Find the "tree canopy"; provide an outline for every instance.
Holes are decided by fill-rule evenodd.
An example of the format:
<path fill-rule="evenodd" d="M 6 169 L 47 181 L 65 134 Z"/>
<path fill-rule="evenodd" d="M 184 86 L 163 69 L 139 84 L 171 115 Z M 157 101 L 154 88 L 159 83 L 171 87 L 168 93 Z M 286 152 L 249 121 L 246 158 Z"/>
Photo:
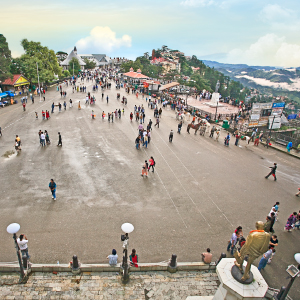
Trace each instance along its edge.
<path fill-rule="evenodd" d="M 162 68 L 161 66 L 151 65 L 149 59 L 143 56 L 140 57 L 139 57 L 134 61 L 130 61 L 122 64 L 121 66 L 121 70 L 124 72 L 129 72 L 131 66 L 136 72 L 139 68 L 143 74 L 149 77 L 154 78 L 158 78 L 159 76 L 162 72 Z"/>
<path fill-rule="evenodd" d="M 86 58 L 85 57 L 84 61 L 86 64 L 85 68 L 88 69 L 94 69 L 96 67 L 96 63 L 95 62 L 90 60 Z"/>
<path fill-rule="evenodd" d="M 13 65 L 10 69 L 14 72 L 21 73 L 26 77 L 33 83 L 38 83 L 37 68 L 38 64 L 39 78 L 41 83 L 48 83 L 54 80 L 56 75 L 62 78 L 62 69 L 59 65 L 54 51 L 50 50 L 46 46 L 42 46 L 40 42 L 28 41 L 27 39 L 23 39 L 21 42 L 25 52 L 20 58 L 13 60 Z"/>
<path fill-rule="evenodd" d="M 68 69 L 71 75 L 75 75 L 77 75 L 81 69 L 79 62 L 77 58 L 73 57 L 69 62 L 69 67 Z M 73 69 L 73 65 L 74 63 L 74 67 Z M 74 74 L 73 74 L 73 70 L 74 70 Z"/>
<path fill-rule="evenodd" d="M 12 58 L 11 57 L 11 52 L 9 49 L 7 41 L 6 43 L 6 38 L 2 35 L 4 34 L 0 34 L 0 81 L 3 81 L 8 78 L 12 76 L 11 72 L 10 71 L 10 66 Z"/>

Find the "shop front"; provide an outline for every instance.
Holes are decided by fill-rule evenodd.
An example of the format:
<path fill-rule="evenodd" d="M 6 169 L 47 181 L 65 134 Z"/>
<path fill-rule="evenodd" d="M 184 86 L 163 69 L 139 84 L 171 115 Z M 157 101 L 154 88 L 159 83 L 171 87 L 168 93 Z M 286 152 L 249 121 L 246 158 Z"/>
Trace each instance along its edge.
<path fill-rule="evenodd" d="M 7 79 L 1 83 L 3 92 L 4 91 L 11 91 L 15 93 L 15 95 L 17 95 L 25 93 L 28 91 L 30 83 L 28 79 L 21 74 L 16 74 L 18 75 L 13 75 L 13 79 L 9 78 Z"/>

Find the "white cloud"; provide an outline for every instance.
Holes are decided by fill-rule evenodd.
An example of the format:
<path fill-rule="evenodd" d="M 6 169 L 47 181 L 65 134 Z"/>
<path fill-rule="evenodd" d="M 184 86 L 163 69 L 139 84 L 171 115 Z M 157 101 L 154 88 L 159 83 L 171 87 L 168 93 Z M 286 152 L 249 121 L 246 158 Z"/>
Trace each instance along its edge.
<path fill-rule="evenodd" d="M 202 6 L 209 6 L 215 3 L 214 2 L 213 0 L 185 0 L 180 3 L 180 4 L 184 6 L 198 7 L 200 6 L 204 7 Z"/>
<path fill-rule="evenodd" d="M 293 10 L 285 8 L 282 7 L 277 4 L 268 4 L 262 9 L 259 15 L 262 20 L 272 22 L 280 22 L 281 20 L 285 22 L 290 20 L 291 17 L 293 19 L 296 18 L 296 14 Z"/>
<path fill-rule="evenodd" d="M 227 9 L 234 5 L 240 4 L 246 1 L 250 1 L 248 0 L 185 0 L 180 3 L 180 4 L 187 7 L 197 7 L 214 6 L 223 9 Z"/>
<path fill-rule="evenodd" d="M 230 63 L 245 63 L 251 65 L 268 65 L 272 66 L 295 67 L 300 67 L 300 44 L 291 44 L 286 42 L 284 37 L 280 37 L 274 34 L 268 34 L 262 37 L 261 37 L 246 50 L 238 49 L 234 49 L 229 52 L 227 56 L 227 61 Z"/>
<path fill-rule="evenodd" d="M 277 4 L 268 4 L 263 8 L 259 14 L 260 19 L 267 24 L 271 26 L 272 29 L 278 31 L 276 32 L 291 31 L 295 31 L 299 32 L 300 22 L 299 20 L 297 11 L 282 7 Z"/>
<path fill-rule="evenodd" d="M 129 35 L 124 35 L 120 38 L 116 38 L 116 33 L 106 26 L 105 27 L 97 26 L 91 30 L 90 35 L 86 37 L 79 40 L 76 44 L 79 53 L 105 53 L 109 55 L 109 53 L 119 48 L 124 47 L 131 47 L 131 43 L 132 39 Z"/>

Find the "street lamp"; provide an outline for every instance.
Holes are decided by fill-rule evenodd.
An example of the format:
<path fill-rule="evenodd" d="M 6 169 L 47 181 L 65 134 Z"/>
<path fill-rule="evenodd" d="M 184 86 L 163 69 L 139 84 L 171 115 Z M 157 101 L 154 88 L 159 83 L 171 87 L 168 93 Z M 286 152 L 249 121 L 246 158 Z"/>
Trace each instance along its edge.
<path fill-rule="evenodd" d="M 281 289 L 278 294 L 276 294 L 274 298 L 277 300 L 285 300 L 292 285 L 296 278 L 300 276 L 300 253 L 296 253 L 294 256 L 295 259 L 299 265 L 297 267 L 293 265 L 289 265 L 287 269 L 286 270 L 288 274 L 289 274 L 291 278 L 289 283 L 287 287 L 281 287 Z"/>
<path fill-rule="evenodd" d="M 217 103 L 215 115 L 215 121 L 217 121 L 217 112 L 219 100 L 218 98 Z"/>
<path fill-rule="evenodd" d="M 121 235 L 121 240 L 123 243 L 123 254 L 124 252 L 122 265 L 123 271 L 122 282 L 126 284 L 129 280 L 129 276 L 128 255 L 128 245 L 129 247 L 128 238 L 129 240 L 128 234 L 132 232 L 134 230 L 134 226 L 132 224 L 128 223 L 124 223 L 121 227 L 122 231 L 126 234 L 125 235 Z"/>
<path fill-rule="evenodd" d="M 25 274 L 21 258 L 19 245 L 18 245 L 17 241 L 17 237 L 16 233 L 20 230 L 20 225 L 17 223 L 11 223 L 7 228 L 7 232 L 11 234 L 13 234 L 13 238 L 15 242 L 15 246 L 17 253 L 20 269 L 20 278 L 19 282 L 20 284 L 23 280 L 25 276 Z"/>

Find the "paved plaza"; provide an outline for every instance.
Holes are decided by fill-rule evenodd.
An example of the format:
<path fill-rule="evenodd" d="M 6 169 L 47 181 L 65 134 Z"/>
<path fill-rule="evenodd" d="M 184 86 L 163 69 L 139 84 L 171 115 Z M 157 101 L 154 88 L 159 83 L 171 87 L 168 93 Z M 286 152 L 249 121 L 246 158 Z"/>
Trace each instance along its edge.
<path fill-rule="evenodd" d="M 177 254 L 179 261 L 200 261 L 202 252 L 210 246 L 215 261 L 226 249 L 228 241 L 236 226 L 241 225 L 245 236 L 253 229 L 256 221 L 265 219 L 274 203 L 280 200 L 279 219 L 274 228 L 279 240 L 276 254 L 272 262 L 262 273 L 269 285 L 277 288 L 288 283 L 285 269 L 290 264 L 296 264 L 292 256 L 299 251 L 300 231 L 284 232 L 283 228 L 289 215 L 300 208 L 299 198 L 294 196 L 300 184 L 299 160 L 273 149 L 267 149 L 260 145 L 256 147 L 243 141 L 236 148 L 233 137 L 228 148 L 223 145 L 224 131 L 218 143 L 207 136 L 188 134 L 184 123 L 181 135 L 177 134 L 177 123 L 174 112 L 168 108 L 163 110 L 159 129 L 153 126 L 151 141 L 147 149 L 136 150 L 134 142 L 138 133 L 136 121 L 130 122 L 129 115 L 136 104 L 146 106 L 146 123 L 151 118 L 154 123 L 153 110 L 149 109 L 144 98 L 127 95 L 128 104 L 121 119 L 114 119 L 114 124 L 100 118 L 102 113 L 125 107 L 116 98 L 116 94 L 125 95 L 124 89 L 116 90 L 112 83 L 112 89 L 104 92 L 105 96 L 101 101 L 101 91 L 93 93 L 97 100 L 93 108 L 85 104 L 85 93 L 72 93 L 72 87 L 65 88 L 68 97 L 62 99 L 54 87 L 48 90 L 45 102 L 40 102 L 37 96 L 33 105 L 30 100 L 24 113 L 20 103 L 0 110 L 0 124 L 3 134 L 0 138 L 1 209 L 0 214 L 1 249 L 0 262 L 16 261 L 13 239 L 6 231 L 6 226 L 15 221 L 21 225 L 20 233 L 25 233 L 29 241 L 28 245 L 32 263 L 68 263 L 75 253 L 83 263 L 107 263 L 106 257 L 114 247 L 119 255 L 119 263 L 122 255 L 121 226 L 124 222 L 131 222 L 136 229 L 130 234 L 129 248 L 136 248 L 140 262 L 159 262 L 169 260 L 172 254 Z M 59 113 L 57 106 L 49 121 L 42 120 L 41 110 L 51 110 L 51 102 L 68 101 L 72 97 L 73 107 Z M 155 172 L 144 178 L 140 176 L 144 160 L 154 156 L 156 163 Z M 13 148 L 16 133 L 20 136 L 23 145 L 21 153 L 8 158 L 1 156 Z M 40 129 L 49 131 L 51 145 L 41 148 L 38 133 Z M 274 162 L 278 163 L 278 182 L 264 178 Z M 57 183 L 57 200 L 53 202 L 48 186 L 51 177 Z M 296 283 L 289 294 L 295 299 L 300 290 Z M 168 143 L 168 136 L 171 129 L 175 130 L 173 142 Z M 59 131 L 62 135 L 63 147 L 57 147 Z M 91 119 L 92 108 L 95 112 L 96 120 Z M 78 111 L 77 104 L 80 99 L 82 109 Z M 91 82 L 86 84 L 87 90 L 91 91 Z M 35 112 L 39 112 L 39 119 L 35 120 Z M 108 94 L 110 103 L 105 103 Z"/>

